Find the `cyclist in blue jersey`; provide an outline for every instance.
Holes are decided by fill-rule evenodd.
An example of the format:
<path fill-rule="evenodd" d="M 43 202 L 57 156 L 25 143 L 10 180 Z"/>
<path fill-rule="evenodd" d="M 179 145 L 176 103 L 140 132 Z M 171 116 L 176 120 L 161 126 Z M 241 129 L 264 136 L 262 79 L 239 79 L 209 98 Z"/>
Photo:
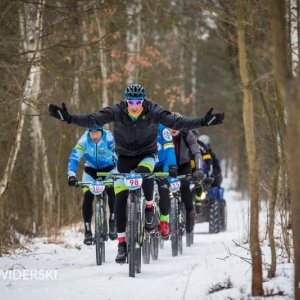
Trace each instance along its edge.
<path fill-rule="evenodd" d="M 85 158 L 85 166 L 83 172 L 82 181 L 88 182 L 93 181 L 97 178 L 97 172 L 108 172 L 114 169 L 116 164 L 115 149 L 115 142 L 112 133 L 108 130 L 104 130 L 102 126 L 93 128 L 89 128 L 80 138 L 70 154 L 68 166 L 68 182 L 69 186 L 77 186 L 77 179 L 76 177 L 78 165 L 83 157 Z M 91 245 L 92 243 L 92 236 L 91 223 L 93 212 L 93 207 L 92 205 L 94 196 L 88 188 L 83 188 L 84 198 L 83 196 L 82 211 L 85 231 L 84 244 Z M 115 195 L 113 187 L 108 187 L 106 190 L 108 197 L 108 203 L 110 212 L 109 223 L 109 236 L 111 240 L 117 239 L 114 210 L 115 199 Z"/>
<path fill-rule="evenodd" d="M 176 158 L 174 149 L 173 138 L 168 128 L 160 123 L 159 130 L 157 141 L 158 149 L 156 162 L 154 172 L 169 172 L 170 177 L 176 177 L 178 173 L 177 172 Z M 170 232 L 168 222 L 168 218 L 170 209 L 169 184 L 168 179 L 160 179 L 158 182 L 158 188 L 160 199 L 159 198 L 160 218 L 160 231 L 162 239 L 168 239 Z"/>
<path fill-rule="evenodd" d="M 80 127 L 91 127 L 102 126 L 107 123 L 114 122 L 114 135 L 116 143 L 116 152 L 118 156 L 118 162 L 117 166 L 118 172 L 127 173 L 135 169 L 139 173 L 149 173 L 153 171 L 155 163 L 155 158 L 157 151 L 157 142 L 158 128 L 159 124 L 179 130 L 189 130 L 201 127 L 222 124 L 224 119 L 224 113 L 217 113 L 213 114 L 213 108 L 210 109 L 203 118 L 188 118 L 180 116 L 176 116 L 154 102 L 146 98 L 146 91 L 140 84 L 131 84 L 124 92 L 125 98 L 118 103 L 104 108 L 97 112 L 88 114 L 70 114 L 67 109 L 66 105 L 62 102 L 62 107 L 52 104 L 49 105 L 49 115 L 55 118 Z M 116 263 L 125 263 L 127 258 L 127 248 L 125 232 L 126 226 L 126 205 L 129 192 L 123 182 L 115 183 L 115 187 L 116 199 L 115 210 L 118 238 L 118 253 L 116 259 Z M 144 180 L 142 186 L 146 200 L 145 219 L 145 229 L 149 231 L 153 230 L 155 226 L 154 217 L 153 200 L 154 182 L 154 178 Z"/>

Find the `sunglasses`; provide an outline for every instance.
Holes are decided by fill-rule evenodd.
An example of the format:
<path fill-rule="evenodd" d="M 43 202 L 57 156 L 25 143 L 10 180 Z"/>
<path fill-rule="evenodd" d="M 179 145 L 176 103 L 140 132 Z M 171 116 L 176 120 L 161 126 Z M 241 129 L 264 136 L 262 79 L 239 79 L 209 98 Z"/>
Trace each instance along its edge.
<path fill-rule="evenodd" d="M 139 105 L 144 101 L 142 100 L 127 100 L 127 103 L 131 105 Z"/>

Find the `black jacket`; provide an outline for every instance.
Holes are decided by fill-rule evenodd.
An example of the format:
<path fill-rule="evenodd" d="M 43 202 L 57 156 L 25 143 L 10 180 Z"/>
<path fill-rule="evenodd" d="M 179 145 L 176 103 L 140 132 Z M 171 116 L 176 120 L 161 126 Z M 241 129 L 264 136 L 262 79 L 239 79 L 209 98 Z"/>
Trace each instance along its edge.
<path fill-rule="evenodd" d="M 82 127 L 93 127 L 102 126 L 107 123 L 114 122 L 114 133 L 117 155 L 132 156 L 153 153 L 157 153 L 157 143 L 158 127 L 159 123 L 171 128 L 178 130 L 190 130 L 204 126 L 203 118 L 188 118 L 176 116 L 150 100 L 145 99 L 143 102 L 143 111 L 136 121 L 133 121 L 128 114 L 127 106 L 127 102 L 123 100 L 112 106 L 106 107 L 95 113 L 78 115 L 76 114 L 71 114 L 70 123 Z"/>
<path fill-rule="evenodd" d="M 175 152 L 178 166 L 180 166 L 187 163 L 189 164 L 192 159 L 195 161 L 196 169 L 202 169 L 202 162 L 199 144 L 197 142 L 192 132 L 188 131 L 189 132 L 180 132 L 178 136 L 174 138 L 173 139 L 175 147 Z M 178 143 L 179 149 L 176 150 L 176 149 Z"/>

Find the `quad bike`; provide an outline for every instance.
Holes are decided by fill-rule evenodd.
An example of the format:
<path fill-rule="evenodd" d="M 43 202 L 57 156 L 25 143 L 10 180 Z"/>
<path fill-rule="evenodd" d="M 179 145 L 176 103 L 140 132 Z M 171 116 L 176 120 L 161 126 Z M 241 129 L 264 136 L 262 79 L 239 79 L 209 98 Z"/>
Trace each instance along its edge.
<path fill-rule="evenodd" d="M 209 233 L 218 233 L 221 231 L 226 231 L 227 227 L 227 210 L 226 201 L 223 196 L 224 196 L 224 189 L 213 185 L 213 178 L 205 178 L 202 184 L 203 190 L 201 197 L 201 201 L 196 201 L 195 205 L 195 209 L 197 216 L 197 223 L 209 222 Z"/>

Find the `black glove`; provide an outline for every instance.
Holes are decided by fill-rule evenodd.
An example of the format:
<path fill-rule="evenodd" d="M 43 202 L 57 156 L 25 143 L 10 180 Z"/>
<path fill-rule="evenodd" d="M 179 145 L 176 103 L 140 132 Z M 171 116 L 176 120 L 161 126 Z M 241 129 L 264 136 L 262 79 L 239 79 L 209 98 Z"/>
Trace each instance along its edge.
<path fill-rule="evenodd" d="M 62 103 L 62 108 L 58 107 L 57 105 L 51 104 L 49 106 L 49 112 L 50 116 L 54 117 L 62 121 L 67 121 L 69 124 L 71 120 L 71 117 L 64 103 Z"/>
<path fill-rule="evenodd" d="M 194 174 L 193 173 L 195 180 L 196 181 L 200 181 L 204 179 L 204 172 L 200 169 L 195 169 Z"/>
<path fill-rule="evenodd" d="M 178 175 L 178 171 L 176 166 L 170 166 L 169 169 L 169 176 L 172 177 L 177 177 Z"/>
<path fill-rule="evenodd" d="M 206 114 L 203 119 L 203 126 L 208 126 L 222 124 L 224 119 L 224 113 L 220 113 L 212 114 L 213 108 L 211 108 Z"/>
<path fill-rule="evenodd" d="M 71 186 L 77 186 L 78 182 L 77 178 L 74 176 L 70 176 L 68 179 L 68 185 Z"/>

